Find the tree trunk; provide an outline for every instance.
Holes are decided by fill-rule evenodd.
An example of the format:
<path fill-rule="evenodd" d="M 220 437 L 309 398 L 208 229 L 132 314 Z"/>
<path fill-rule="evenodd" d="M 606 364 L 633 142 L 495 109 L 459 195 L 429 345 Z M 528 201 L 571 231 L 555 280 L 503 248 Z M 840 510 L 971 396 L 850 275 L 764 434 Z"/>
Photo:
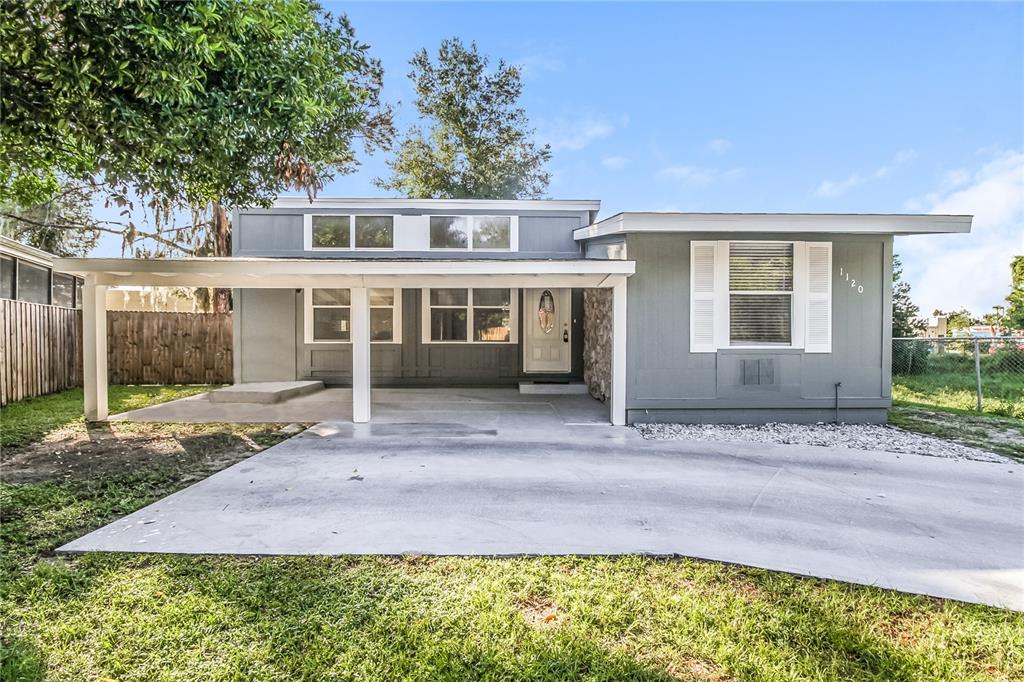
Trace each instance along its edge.
<path fill-rule="evenodd" d="M 227 214 L 219 202 L 214 202 L 212 206 L 213 252 L 214 257 L 229 257 L 231 253 L 231 224 Z M 212 308 L 214 313 L 226 313 L 231 311 L 231 290 L 224 288 L 215 288 L 213 294 Z"/>

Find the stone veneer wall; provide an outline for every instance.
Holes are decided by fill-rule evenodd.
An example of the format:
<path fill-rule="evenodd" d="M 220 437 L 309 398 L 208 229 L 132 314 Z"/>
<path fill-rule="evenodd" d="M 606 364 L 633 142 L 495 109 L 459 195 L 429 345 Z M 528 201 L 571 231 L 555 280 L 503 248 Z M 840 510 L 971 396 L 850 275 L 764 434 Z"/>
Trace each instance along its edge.
<path fill-rule="evenodd" d="M 583 366 L 584 380 L 592 397 L 605 401 L 611 396 L 611 381 L 613 294 L 612 288 L 586 288 L 584 292 L 583 333 L 584 342 L 583 357 Z"/>

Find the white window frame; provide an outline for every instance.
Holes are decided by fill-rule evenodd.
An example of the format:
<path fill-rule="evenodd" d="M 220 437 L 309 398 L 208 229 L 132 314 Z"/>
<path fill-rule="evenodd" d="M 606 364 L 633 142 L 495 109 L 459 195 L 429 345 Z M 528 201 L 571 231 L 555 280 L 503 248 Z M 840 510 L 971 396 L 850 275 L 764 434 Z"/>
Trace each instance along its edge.
<path fill-rule="evenodd" d="M 426 242 L 430 251 L 443 252 L 496 252 L 500 253 L 511 252 L 518 252 L 519 248 L 518 240 L 519 216 L 497 215 L 470 215 L 448 214 L 430 214 L 426 219 L 427 238 Z M 467 227 L 466 231 L 467 247 L 430 247 L 430 219 L 435 217 L 440 218 L 461 218 L 465 220 Z M 505 218 L 509 219 L 509 248 L 473 248 L 473 236 L 478 219 Z"/>
<path fill-rule="evenodd" d="M 304 251 L 329 252 L 350 252 L 354 251 L 367 252 L 386 252 L 395 251 L 395 245 L 398 239 L 397 232 L 398 219 L 396 215 L 386 214 L 340 213 L 305 213 L 303 217 Z M 387 217 L 392 219 L 392 247 L 357 247 L 355 239 L 355 227 L 356 219 L 362 217 Z M 313 221 L 313 217 L 349 217 L 349 247 L 313 247 Z"/>
<path fill-rule="evenodd" d="M 426 345 L 464 345 L 501 346 L 518 344 L 519 288 L 489 286 L 471 287 L 459 287 L 432 287 L 440 289 L 464 289 L 468 290 L 467 305 L 435 306 L 430 305 L 430 296 L 431 288 L 423 288 L 421 295 L 421 342 Z M 505 341 L 475 341 L 474 324 L 474 289 L 504 289 L 509 288 L 510 296 L 509 315 L 510 319 L 509 330 L 509 339 Z M 467 340 L 463 341 L 457 340 L 439 341 L 431 340 L 431 312 L 432 308 L 465 308 L 467 312 Z M 496 306 L 484 305 L 480 308 L 492 308 Z"/>
<path fill-rule="evenodd" d="M 803 350 L 808 353 L 832 353 L 831 333 L 829 343 L 809 348 L 807 339 L 808 289 L 808 246 L 829 244 L 829 269 L 831 281 L 832 255 L 833 243 L 828 241 L 766 240 L 745 239 L 741 240 L 727 240 L 691 242 L 690 303 L 689 319 L 690 329 L 690 353 L 710 353 L 727 350 L 770 352 L 774 350 Z M 793 290 L 791 296 L 791 343 L 787 345 L 754 344 L 750 345 L 730 345 L 730 293 L 744 293 L 729 291 L 729 244 L 741 242 L 780 243 L 793 244 Z M 694 243 L 715 245 L 714 274 L 714 293 L 696 295 L 694 286 L 693 255 Z M 697 345 L 694 339 L 694 301 L 699 298 L 711 299 L 713 304 L 714 326 L 714 343 L 710 345 Z M 827 294 L 817 294 L 828 299 L 830 325 L 834 301 L 830 282 Z"/>
<path fill-rule="evenodd" d="M 313 307 L 351 308 L 351 304 L 347 306 L 314 306 L 312 302 L 312 292 L 314 288 L 351 289 L 350 287 L 308 287 L 303 290 L 304 298 L 304 342 L 308 344 L 325 345 L 351 344 L 352 331 L 350 328 L 350 340 L 316 340 L 313 336 Z M 402 340 L 402 288 L 393 288 L 394 296 L 394 306 L 368 306 L 371 310 L 375 308 L 392 308 L 392 315 L 393 340 L 388 341 L 371 341 L 371 344 L 400 344 Z M 371 287 L 368 289 L 392 289 L 389 287 Z"/>

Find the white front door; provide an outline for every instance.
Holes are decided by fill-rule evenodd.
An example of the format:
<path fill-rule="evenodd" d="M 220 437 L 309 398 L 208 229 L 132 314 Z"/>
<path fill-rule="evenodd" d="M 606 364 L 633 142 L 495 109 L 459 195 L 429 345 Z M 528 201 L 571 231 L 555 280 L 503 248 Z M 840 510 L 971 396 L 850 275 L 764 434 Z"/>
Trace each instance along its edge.
<path fill-rule="evenodd" d="M 567 288 L 553 288 L 549 289 L 523 289 L 523 309 L 524 333 L 523 357 L 524 371 L 533 372 L 567 373 L 571 371 L 571 335 L 572 331 L 571 316 L 571 290 Z"/>

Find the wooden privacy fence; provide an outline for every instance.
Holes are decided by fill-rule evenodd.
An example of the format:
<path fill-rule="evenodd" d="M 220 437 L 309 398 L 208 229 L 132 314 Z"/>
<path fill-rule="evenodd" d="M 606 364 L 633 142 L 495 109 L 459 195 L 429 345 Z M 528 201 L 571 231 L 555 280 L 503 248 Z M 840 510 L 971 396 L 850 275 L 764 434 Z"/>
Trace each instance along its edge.
<path fill-rule="evenodd" d="M 232 383 L 232 329 L 231 314 L 217 314 L 109 311 L 107 315 L 108 375 L 112 384 Z M 0 303 L 0 405 L 25 398 L 81 386 L 82 370 L 81 311 L 54 306 L 2 299 Z"/>
<path fill-rule="evenodd" d="M 230 314 L 217 314 L 117 311 L 108 313 L 107 322 L 108 344 L 108 374 L 112 384 L 191 384 L 232 383 L 232 322 Z"/>
<path fill-rule="evenodd" d="M 0 299 L 0 405 L 25 398 L 63 390 L 80 385 L 82 373 L 81 358 L 81 319 L 79 310 L 14 300 Z"/>

